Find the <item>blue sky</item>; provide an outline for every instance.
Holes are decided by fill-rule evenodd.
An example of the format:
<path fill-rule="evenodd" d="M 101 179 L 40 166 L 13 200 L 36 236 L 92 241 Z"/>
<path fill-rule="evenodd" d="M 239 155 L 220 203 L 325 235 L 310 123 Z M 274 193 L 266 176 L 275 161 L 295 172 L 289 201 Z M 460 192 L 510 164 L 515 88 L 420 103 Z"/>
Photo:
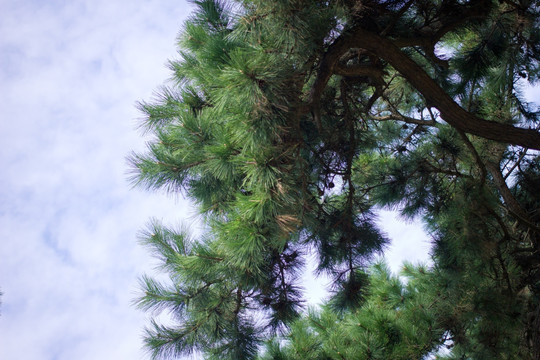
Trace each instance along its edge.
<path fill-rule="evenodd" d="M 165 66 L 166 60 L 175 57 L 175 39 L 190 9 L 183 0 L 85 0 L 61 1 L 0 0 L 0 167 L 0 287 L 3 293 L 0 321 L 0 359 L 34 360 L 145 359 L 141 339 L 146 316 L 130 305 L 137 291 L 137 280 L 140 275 L 153 269 L 152 259 L 137 243 L 137 234 L 152 216 L 172 224 L 182 221 L 192 222 L 195 211 L 182 199 L 130 188 L 125 158 L 132 150 L 144 150 L 144 138 L 136 129 L 140 116 L 134 105 L 136 101 L 151 98 L 153 91 L 170 76 Z M 380 220 L 391 237 L 402 239 L 392 246 L 387 255 L 396 271 L 402 259 L 417 260 L 426 259 L 429 243 L 419 227 L 398 222 L 392 213 L 384 213 Z M 316 288 L 314 279 L 307 279 L 306 288 Z"/>

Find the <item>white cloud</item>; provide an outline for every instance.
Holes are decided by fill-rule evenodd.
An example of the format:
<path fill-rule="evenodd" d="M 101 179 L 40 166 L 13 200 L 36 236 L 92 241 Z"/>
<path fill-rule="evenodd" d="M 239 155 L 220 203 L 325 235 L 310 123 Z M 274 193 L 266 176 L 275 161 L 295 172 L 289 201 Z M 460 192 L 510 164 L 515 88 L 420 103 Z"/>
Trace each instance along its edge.
<path fill-rule="evenodd" d="M 4 294 L 0 322 L 0 359 L 59 359 L 142 358 L 141 339 L 145 316 L 131 306 L 138 275 L 149 270 L 152 262 L 144 249 L 136 244 L 137 233 L 152 215 L 172 221 L 188 216 L 187 203 L 166 198 L 163 194 L 150 194 L 131 189 L 127 181 L 125 156 L 133 149 L 142 149 L 144 145 L 135 129 L 137 113 L 134 107 L 135 101 L 151 97 L 152 90 L 169 76 L 164 62 L 175 55 L 175 37 L 188 11 L 186 4 L 178 1 L 88 1 L 67 2 L 5 1 L 0 4 L 3 20 L 0 25 L 0 91 L 3 102 L 0 111 L 1 172 L 0 180 L 0 286 Z"/>
<path fill-rule="evenodd" d="M 381 210 L 379 214 L 378 222 L 381 228 L 388 236 L 391 240 L 389 247 L 385 252 L 384 258 L 390 268 L 394 274 L 398 274 L 401 270 L 404 261 L 414 264 L 422 264 L 426 265 L 431 264 L 430 252 L 432 244 L 430 239 L 421 226 L 419 219 L 412 221 L 405 221 L 396 211 Z"/>

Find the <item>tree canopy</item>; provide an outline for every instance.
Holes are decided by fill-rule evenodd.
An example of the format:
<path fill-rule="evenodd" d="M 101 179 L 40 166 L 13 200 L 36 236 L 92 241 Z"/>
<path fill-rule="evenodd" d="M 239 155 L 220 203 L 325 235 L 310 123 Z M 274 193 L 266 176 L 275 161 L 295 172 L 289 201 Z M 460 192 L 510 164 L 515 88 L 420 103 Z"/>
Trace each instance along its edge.
<path fill-rule="evenodd" d="M 527 102 L 523 92 L 538 81 L 540 52 L 540 3 L 526 0 L 332 0 L 196 0 L 196 9 L 178 37 L 179 58 L 168 63 L 173 76 L 151 101 L 138 104 L 145 116 L 142 128 L 153 136 L 145 153 L 131 155 L 134 184 L 184 195 L 197 204 L 206 227 L 200 239 L 153 221 L 140 239 L 156 255 L 169 282 L 143 277 L 137 306 L 155 313 L 168 311 L 174 323 L 165 326 L 155 319 L 146 331 L 145 345 L 155 359 L 173 358 L 196 352 L 209 359 L 415 359 L 433 356 L 444 359 L 540 359 L 540 151 L 539 112 L 536 104 Z M 421 219 L 433 240 L 433 267 L 405 265 L 401 277 L 390 273 L 384 264 L 373 262 L 390 241 L 375 223 L 380 208 L 396 209 L 405 217 Z M 320 309 L 306 310 L 299 278 L 309 254 L 315 254 L 317 272 L 332 278 L 331 297 Z"/>

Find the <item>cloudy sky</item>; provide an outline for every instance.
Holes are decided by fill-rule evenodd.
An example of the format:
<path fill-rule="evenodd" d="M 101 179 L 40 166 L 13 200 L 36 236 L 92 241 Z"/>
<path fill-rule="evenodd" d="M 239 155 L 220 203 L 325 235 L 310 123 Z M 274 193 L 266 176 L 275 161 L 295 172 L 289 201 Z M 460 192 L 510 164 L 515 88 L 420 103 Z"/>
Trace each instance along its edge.
<path fill-rule="evenodd" d="M 153 92 L 169 75 L 164 63 L 175 56 L 175 38 L 191 8 L 182 0 L 0 0 L 0 191 L 0 288 L 3 293 L 0 320 L 0 359 L 35 360 L 145 359 L 141 345 L 141 334 L 147 317 L 131 306 L 137 287 L 137 277 L 152 270 L 152 260 L 137 243 L 137 234 L 152 216 L 172 224 L 182 221 L 192 222 L 194 212 L 184 200 L 131 188 L 127 179 L 126 157 L 130 152 L 144 149 L 144 138 L 136 129 L 140 115 L 134 107 L 135 101 L 151 98 Z M 420 228 L 397 222 L 393 214 L 387 213 L 380 218 L 388 233 L 401 241 L 393 245 L 388 256 L 395 270 L 403 257 L 415 261 L 426 258 L 428 243 Z"/>

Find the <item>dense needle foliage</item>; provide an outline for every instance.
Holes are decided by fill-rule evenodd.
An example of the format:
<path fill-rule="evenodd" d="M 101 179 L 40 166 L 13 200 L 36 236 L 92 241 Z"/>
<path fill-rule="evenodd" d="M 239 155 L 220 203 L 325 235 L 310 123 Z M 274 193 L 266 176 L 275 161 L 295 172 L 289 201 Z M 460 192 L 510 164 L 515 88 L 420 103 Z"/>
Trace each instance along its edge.
<path fill-rule="evenodd" d="M 539 113 L 536 105 L 525 102 L 523 91 L 538 81 L 540 52 L 539 1 L 515 0 L 426 1 L 314 0 L 200 0 L 178 39 L 179 57 L 169 63 L 173 75 L 169 85 L 160 89 L 154 100 L 139 105 L 145 115 L 144 130 L 153 135 L 146 153 L 131 155 L 134 182 L 144 187 L 182 193 L 196 203 L 205 222 L 205 233 L 198 239 L 154 221 L 140 237 L 159 260 L 168 283 L 144 276 L 137 306 L 157 314 L 165 310 L 173 318 L 170 326 L 153 321 L 146 334 L 146 345 L 153 358 L 172 358 L 195 353 L 212 359 L 420 359 L 429 356 L 452 359 L 540 359 L 540 157 Z M 400 278 L 389 273 L 384 264 L 372 264 L 375 256 L 383 252 L 389 241 L 376 225 L 375 218 L 378 208 L 398 209 L 405 217 L 421 218 L 433 239 L 433 267 L 405 266 Z M 308 254 L 315 253 L 317 273 L 332 278 L 331 299 L 320 309 L 305 309 L 300 279 Z"/>

